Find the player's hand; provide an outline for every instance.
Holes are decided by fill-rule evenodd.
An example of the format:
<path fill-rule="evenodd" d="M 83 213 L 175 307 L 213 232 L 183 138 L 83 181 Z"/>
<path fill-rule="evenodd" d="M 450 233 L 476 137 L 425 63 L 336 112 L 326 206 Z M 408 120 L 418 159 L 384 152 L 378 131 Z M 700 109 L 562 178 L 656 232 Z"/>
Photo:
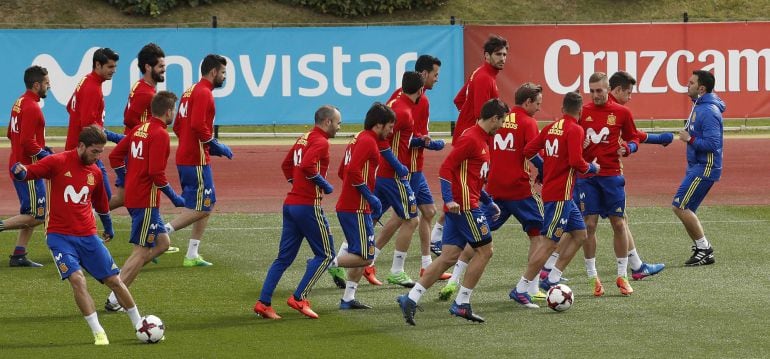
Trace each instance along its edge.
<path fill-rule="evenodd" d="M 51 154 L 54 154 L 55 152 L 52 148 L 48 146 L 45 146 L 42 148 Z"/>
<path fill-rule="evenodd" d="M 100 219 L 104 228 L 104 231 L 102 235 L 102 241 L 107 242 L 114 238 L 114 231 L 111 218 L 108 212 L 107 214 L 99 214 Z"/>
<path fill-rule="evenodd" d="M 584 149 L 588 147 L 590 143 L 590 139 L 587 137 L 586 137 L 583 142 L 583 149 Z"/>
<path fill-rule="evenodd" d="M 687 130 L 680 130 L 679 132 L 679 136 L 678 136 L 680 140 L 687 143 L 690 141 L 691 137 L 691 136 Z"/>
<path fill-rule="evenodd" d="M 382 211 L 382 205 L 380 199 L 375 196 L 370 196 L 367 200 L 369 203 L 371 210 L 371 216 L 373 221 L 377 221 L 380 217 L 381 219 Z"/>
<path fill-rule="evenodd" d="M 161 192 L 163 192 L 170 200 L 174 205 L 176 207 L 183 207 L 187 204 L 186 203 L 185 199 L 177 194 L 173 189 L 170 184 L 165 185 L 167 186 L 160 187 Z"/>
<path fill-rule="evenodd" d="M 460 210 L 460 206 L 457 202 L 453 201 L 445 203 L 445 205 L 446 207 L 448 212 L 456 214 L 459 214 Z"/>
<path fill-rule="evenodd" d="M 617 151 L 617 154 L 624 157 L 631 153 L 628 147 L 628 144 L 624 142 L 622 142 L 622 144 L 621 142 Z"/>
<path fill-rule="evenodd" d="M 113 169 L 116 174 L 116 176 L 115 187 L 122 188 L 123 188 L 125 184 L 126 169 L 125 165 L 121 167 Z"/>
<path fill-rule="evenodd" d="M 426 147 L 428 147 L 432 141 L 430 137 L 431 136 L 426 135 L 422 137 L 423 142 L 424 142 L 423 146 Z"/>
<path fill-rule="evenodd" d="M 227 159 L 232 159 L 233 155 L 232 151 L 227 145 L 219 143 L 217 139 L 213 138 L 212 140 L 208 142 L 209 146 L 209 151 L 210 155 L 221 157 L 223 156 L 229 158 Z"/>
<path fill-rule="evenodd" d="M 48 151 L 44 148 L 42 148 L 36 155 L 37 159 L 40 160 L 52 154 L 52 153 Z"/>
<path fill-rule="evenodd" d="M 443 149 L 445 147 L 445 143 L 443 140 L 439 139 L 437 140 L 433 140 L 429 142 L 426 146 L 427 149 L 435 151 L 439 151 Z"/>
<path fill-rule="evenodd" d="M 587 170 L 586 174 L 598 174 L 601 168 L 597 161 L 597 159 L 595 159 L 590 163 L 588 171 Z"/>
<path fill-rule="evenodd" d="M 673 133 L 667 132 L 669 133 L 664 133 L 660 134 L 660 139 L 661 143 L 660 144 L 665 147 L 672 143 L 674 138 Z"/>
<path fill-rule="evenodd" d="M 493 202 L 490 205 L 492 209 L 493 213 L 492 218 L 491 216 L 492 221 L 497 221 L 499 218 L 501 214 L 501 210 L 497 203 Z"/>
<path fill-rule="evenodd" d="M 27 171 L 26 167 L 19 162 L 16 162 L 11 168 L 11 172 L 14 178 L 18 181 L 22 181 L 26 178 L 27 172 Z"/>

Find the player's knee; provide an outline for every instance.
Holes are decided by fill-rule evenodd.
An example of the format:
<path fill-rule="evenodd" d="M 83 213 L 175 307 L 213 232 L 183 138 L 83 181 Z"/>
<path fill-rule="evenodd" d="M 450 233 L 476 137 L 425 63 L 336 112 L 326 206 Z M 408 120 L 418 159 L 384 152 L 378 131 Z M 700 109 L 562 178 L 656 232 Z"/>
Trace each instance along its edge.
<path fill-rule="evenodd" d="M 421 216 L 422 220 L 430 222 L 432 222 L 433 218 L 435 217 L 436 213 L 435 205 L 431 204 L 426 204 L 428 205 L 422 205 L 420 208 Z"/>
<path fill-rule="evenodd" d="M 118 275 L 113 275 L 103 280 L 104 284 L 112 290 L 114 291 L 122 286 L 122 282 Z"/>

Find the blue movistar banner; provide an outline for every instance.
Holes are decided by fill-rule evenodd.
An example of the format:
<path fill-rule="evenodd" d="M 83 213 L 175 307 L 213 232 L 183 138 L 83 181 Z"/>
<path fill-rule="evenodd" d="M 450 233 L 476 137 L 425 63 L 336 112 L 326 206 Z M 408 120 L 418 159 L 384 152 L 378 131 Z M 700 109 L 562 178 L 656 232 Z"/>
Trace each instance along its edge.
<path fill-rule="evenodd" d="M 8 78 L 0 90 L 0 112 L 5 107 L 9 114 L 13 101 L 24 92 L 23 73 L 28 66 L 35 64 L 47 68 L 52 88 L 42 105 L 48 125 L 67 125 L 66 105 L 78 81 L 92 69 L 92 52 L 101 47 L 109 47 L 120 54 L 117 74 L 103 85 L 106 104 L 105 124 L 122 125 L 122 117 L 131 85 L 140 78 L 136 55 L 142 46 L 152 41 L 165 49 L 167 69 L 166 82 L 158 85 L 158 90 L 171 90 L 179 95 L 200 78 L 200 63 L 206 54 L 217 53 L 227 57 L 227 79 L 223 87 L 214 91 L 216 99 L 216 123 L 225 125 L 311 123 L 316 109 L 321 105 L 330 104 L 339 107 L 345 123 L 361 123 L 368 108 L 375 101 L 386 101 L 390 94 L 399 87 L 403 71 L 414 70 L 414 62 L 420 54 L 430 54 L 442 60 L 440 81 L 429 94 L 431 99 L 431 119 L 436 120 L 454 120 L 457 114 L 452 101 L 456 90 L 462 86 L 463 78 L 462 28 L 458 26 L 402 26 L 398 27 L 355 27 L 239 29 L 19 30 L 0 30 L 0 62 Z"/>

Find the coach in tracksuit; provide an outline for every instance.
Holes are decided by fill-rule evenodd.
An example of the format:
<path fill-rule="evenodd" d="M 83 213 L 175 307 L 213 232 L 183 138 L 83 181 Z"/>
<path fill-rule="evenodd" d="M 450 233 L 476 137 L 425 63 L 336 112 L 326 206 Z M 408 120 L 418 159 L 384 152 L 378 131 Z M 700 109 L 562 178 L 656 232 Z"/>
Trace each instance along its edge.
<path fill-rule="evenodd" d="M 684 225 L 689 236 L 694 241 L 692 256 L 685 262 L 686 266 L 708 265 L 715 263 L 713 250 L 704 233 L 703 228 L 695 212 L 715 182 L 719 180 L 722 172 L 723 140 L 723 122 L 722 115 L 727 105 L 716 95 L 712 93 L 715 83 L 714 75 L 704 70 L 696 70 L 690 78 L 688 84 L 688 94 L 694 102 L 694 107 L 685 127 L 679 134 L 679 139 L 687 143 L 687 168 L 686 175 L 677 192 L 672 203 L 674 212 Z"/>

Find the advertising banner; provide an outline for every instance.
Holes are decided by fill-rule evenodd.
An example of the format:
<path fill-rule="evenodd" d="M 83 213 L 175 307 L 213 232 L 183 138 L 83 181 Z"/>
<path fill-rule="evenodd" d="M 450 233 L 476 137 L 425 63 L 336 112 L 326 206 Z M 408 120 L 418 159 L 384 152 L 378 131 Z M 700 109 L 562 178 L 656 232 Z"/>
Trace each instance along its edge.
<path fill-rule="evenodd" d="M 715 73 L 716 85 L 714 90 L 727 104 L 726 118 L 753 118 L 770 116 L 770 43 L 766 40 L 770 30 L 770 22 L 753 23 L 700 23 L 497 26 L 466 26 L 464 35 L 465 51 L 465 78 L 483 61 L 483 45 L 490 34 L 497 34 L 507 39 L 510 47 L 506 66 L 496 79 L 503 99 L 512 103 L 515 89 L 526 81 L 543 85 L 544 99 L 542 110 L 536 117 L 544 119 L 558 117 L 564 93 L 577 90 L 588 95 L 588 79 L 593 72 L 600 71 L 611 74 L 618 70 L 626 70 L 638 80 L 629 105 L 637 119 L 685 119 L 689 113 L 692 104 L 686 94 L 688 80 L 693 70 L 704 69 Z"/>
<path fill-rule="evenodd" d="M 3 55 L 0 61 L 7 74 L 7 81 L 0 89 L 0 111 L 10 111 L 13 102 L 24 92 L 23 71 L 32 64 L 47 67 L 52 88 L 42 105 L 47 124 L 61 126 L 67 124 L 66 105 L 78 81 L 91 71 L 93 51 L 101 47 L 109 47 L 119 53 L 118 69 L 112 81 L 103 84 L 106 106 L 105 121 L 107 125 L 122 125 L 122 115 L 131 85 L 140 78 L 136 55 L 143 45 L 153 41 L 165 50 L 167 67 L 166 82 L 158 85 L 158 90 L 171 90 L 179 95 L 200 78 L 200 64 L 204 55 L 216 53 L 227 57 L 227 78 L 222 88 L 215 90 L 216 104 L 216 123 L 228 125 L 312 123 L 315 110 L 321 105 L 330 104 L 341 108 L 344 123 L 362 123 L 366 111 L 374 101 L 386 101 L 392 92 L 399 87 L 403 71 L 414 70 L 414 62 L 420 54 L 430 54 L 443 60 L 440 76 L 440 85 L 430 92 L 431 102 L 451 104 L 454 93 L 462 84 L 462 28 L 458 26 L 390 26 L 386 27 L 267 28 L 247 29 L 170 29 L 0 30 L 0 51 Z M 448 120 L 456 118 L 456 110 L 451 106 L 434 106 L 431 115 L 434 120 Z"/>

